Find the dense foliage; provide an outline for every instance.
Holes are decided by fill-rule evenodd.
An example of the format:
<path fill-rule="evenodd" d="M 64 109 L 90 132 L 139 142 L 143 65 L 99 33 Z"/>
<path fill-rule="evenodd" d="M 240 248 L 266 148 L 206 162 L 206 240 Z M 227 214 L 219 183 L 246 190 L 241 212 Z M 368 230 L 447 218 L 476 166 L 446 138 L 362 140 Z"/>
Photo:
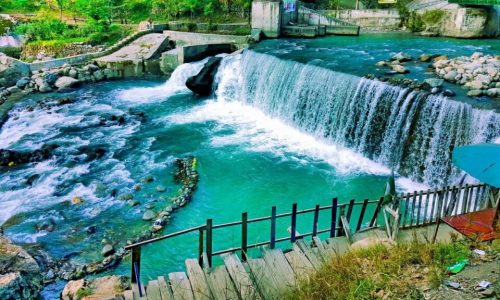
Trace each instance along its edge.
<path fill-rule="evenodd" d="M 251 0 L 2 0 L 0 3 L 0 11 L 29 12 L 38 12 L 42 10 L 50 10 L 58 12 L 60 18 L 67 17 L 83 17 L 98 21 L 105 21 L 109 23 L 116 21 L 122 23 L 138 22 L 147 19 L 163 20 L 186 17 L 188 18 L 201 17 L 211 18 L 212 16 L 231 15 L 237 15 L 244 17 L 249 14 Z"/>

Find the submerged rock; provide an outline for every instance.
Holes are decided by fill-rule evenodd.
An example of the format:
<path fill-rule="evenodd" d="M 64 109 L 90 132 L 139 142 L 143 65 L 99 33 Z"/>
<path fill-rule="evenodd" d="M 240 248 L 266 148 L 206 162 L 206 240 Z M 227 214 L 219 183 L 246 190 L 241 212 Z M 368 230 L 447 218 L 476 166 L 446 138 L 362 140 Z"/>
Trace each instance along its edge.
<path fill-rule="evenodd" d="M 438 87 L 441 87 L 443 85 L 444 81 L 443 79 L 432 78 L 428 78 L 423 81 L 427 83 L 433 88 Z"/>
<path fill-rule="evenodd" d="M 209 60 L 198 74 L 189 78 L 186 82 L 186 86 L 193 92 L 202 96 L 208 96 L 211 94 L 212 90 L 213 81 L 218 68 L 223 58 L 217 57 L 213 57 L 209 59 Z"/>
<path fill-rule="evenodd" d="M 145 211 L 142 218 L 144 221 L 148 221 L 153 220 L 156 216 L 155 212 L 149 209 Z"/>
<path fill-rule="evenodd" d="M 28 163 L 41 161 L 49 158 L 53 155 L 53 151 L 59 147 L 58 145 L 44 145 L 39 149 L 32 152 L 21 152 L 10 150 L 0 149 L 0 166 L 9 166 L 11 167 L 16 165 Z"/>
<path fill-rule="evenodd" d="M 114 246 L 110 244 L 106 244 L 103 248 L 101 252 L 101 255 L 105 257 L 112 255 L 115 251 Z"/>
<path fill-rule="evenodd" d="M 402 62 L 411 61 L 412 59 L 413 58 L 409 55 L 405 53 L 401 52 L 399 52 L 390 59 L 394 61 L 397 61 Z"/>

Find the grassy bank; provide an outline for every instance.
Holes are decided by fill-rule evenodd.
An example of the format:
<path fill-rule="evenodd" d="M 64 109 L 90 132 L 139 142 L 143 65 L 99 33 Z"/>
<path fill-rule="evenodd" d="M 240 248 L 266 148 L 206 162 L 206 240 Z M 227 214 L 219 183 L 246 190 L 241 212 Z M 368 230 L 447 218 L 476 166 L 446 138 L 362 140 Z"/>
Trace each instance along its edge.
<path fill-rule="evenodd" d="M 379 245 L 370 248 L 355 250 L 333 259 L 323 266 L 321 270 L 300 283 L 298 288 L 285 295 L 285 299 L 424 299 L 423 291 L 437 289 L 448 275 L 446 267 L 463 259 L 472 259 L 472 249 L 488 246 L 475 244 L 464 241 L 455 241 L 450 244 L 429 244 L 416 242 L 390 247 Z M 495 243 L 489 251 L 496 254 L 500 250 L 499 243 Z"/>

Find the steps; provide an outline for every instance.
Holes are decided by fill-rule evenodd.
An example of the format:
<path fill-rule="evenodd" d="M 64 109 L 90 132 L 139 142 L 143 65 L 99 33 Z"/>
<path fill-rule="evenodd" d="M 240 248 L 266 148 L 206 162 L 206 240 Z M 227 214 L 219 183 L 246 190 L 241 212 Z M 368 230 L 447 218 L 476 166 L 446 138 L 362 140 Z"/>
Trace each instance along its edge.
<path fill-rule="evenodd" d="M 259 258 L 248 258 L 248 262 L 244 262 L 234 253 L 221 255 L 224 265 L 213 268 L 201 268 L 196 259 L 186 259 L 186 272 L 176 272 L 168 274 L 168 280 L 163 277 L 150 281 L 143 289 L 143 297 L 139 297 L 138 287 L 134 284 L 132 290 L 124 293 L 125 299 L 136 300 L 142 299 L 153 300 L 162 300 L 181 299 L 185 300 L 232 299 L 280 299 L 280 295 L 297 285 L 299 281 L 309 276 L 331 257 L 344 253 L 348 248 L 347 239 L 341 237 L 322 241 L 316 237 L 314 242 L 299 240 L 295 243 L 292 250 L 285 253 L 280 249 L 262 248 Z"/>

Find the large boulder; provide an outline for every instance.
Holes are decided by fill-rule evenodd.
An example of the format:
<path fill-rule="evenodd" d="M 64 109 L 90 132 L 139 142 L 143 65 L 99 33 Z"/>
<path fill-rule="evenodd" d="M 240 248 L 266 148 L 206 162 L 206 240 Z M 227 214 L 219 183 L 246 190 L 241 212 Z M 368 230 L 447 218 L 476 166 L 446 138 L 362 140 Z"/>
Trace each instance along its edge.
<path fill-rule="evenodd" d="M 186 86 L 193 92 L 202 96 L 209 96 L 212 91 L 212 87 L 215 75 L 222 59 L 222 58 L 218 57 L 214 57 L 209 59 L 209 60 L 198 74 L 189 78 L 186 82 Z"/>
<path fill-rule="evenodd" d="M 8 87 L 16 85 L 17 81 L 24 77 L 28 77 L 30 74 L 30 70 L 28 65 L 22 62 L 15 59 L 9 57 L 2 53 L 0 53 L 0 87 Z"/>
<path fill-rule="evenodd" d="M 124 276 L 106 276 L 93 279 L 82 279 L 68 282 L 65 287 L 61 295 L 61 300 L 83 300 L 106 299 L 122 299 L 114 296 L 121 295 L 126 290 L 130 288 L 130 283 L 128 278 Z"/>
<path fill-rule="evenodd" d="M 11 244 L 11 242 L 4 237 L 0 237 L 0 299 L 37 299 L 42 288 L 43 288 L 42 277 L 39 266 L 33 257 L 27 253 L 24 249 L 18 246 Z"/>
<path fill-rule="evenodd" d="M 66 76 L 65 76 L 58 78 L 55 82 L 55 86 L 60 90 L 71 88 L 77 86 L 79 83 L 80 82 L 76 79 L 72 77 Z"/>

